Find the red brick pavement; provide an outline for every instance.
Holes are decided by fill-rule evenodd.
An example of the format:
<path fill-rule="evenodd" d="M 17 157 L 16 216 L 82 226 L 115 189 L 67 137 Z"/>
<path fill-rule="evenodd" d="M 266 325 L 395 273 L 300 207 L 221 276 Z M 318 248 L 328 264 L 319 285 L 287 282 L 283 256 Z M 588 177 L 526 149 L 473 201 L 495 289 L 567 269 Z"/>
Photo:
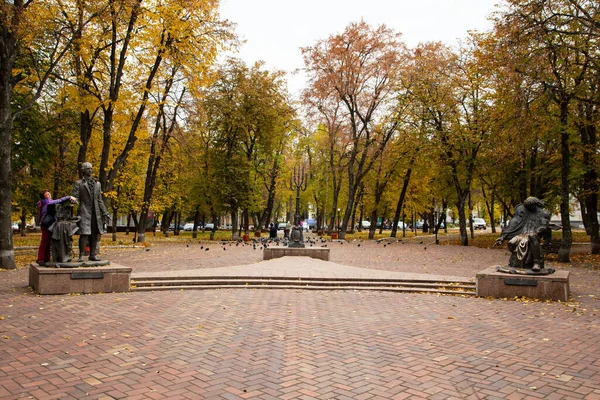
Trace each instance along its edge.
<path fill-rule="evenodd" d="M 575 271 L 575 301 L 569 303 L 491 300 L 444 296 L 348 291 L 318 292 L 295 290 L 226 290 L 59 296 L 37 296 L 24 288 L 25 270 L 0 272 L 0 374 L 0 398 L 77 399 L 83 398 L 176 399 L 315 399 L 404 399 L 501 399 L 600 399 L 599 308 L 597 293 L 598 271 Z M 404 252 L 398 243 L 384 247 L 370 243 L 352 247 L 348 243 L 332 248 L 332 261 L 371 268 L 465 276 L 504 257 L 503 252 L 469 249 L 439 250 L 436 245 Z M 150 250 L 104 250 L 110 259 L 141 270 L 155 263 L 157 268 L 201 268 L 257 262 L 260 251 L 232 246 L 225 249 L 211 246 L 204 254 L 186 246 L 154 247 Z"/>

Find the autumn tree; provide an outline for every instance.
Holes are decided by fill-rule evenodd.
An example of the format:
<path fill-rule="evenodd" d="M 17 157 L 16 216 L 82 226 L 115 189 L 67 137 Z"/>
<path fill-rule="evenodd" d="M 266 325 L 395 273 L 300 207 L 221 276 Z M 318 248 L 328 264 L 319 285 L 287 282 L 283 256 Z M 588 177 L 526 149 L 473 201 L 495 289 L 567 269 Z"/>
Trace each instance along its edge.
<path fill-rule="evenodd" d="M 390 115 L 393 111 L 392 98 L 392 78 L 403 61 L 404 53 L 404 46 L 398 34 L 384 26 L 372 28 L 365 21 L 350 24 L 342 33 L 317 42 L 314 46 L 303 48 L 305 68 L 309 77 L 309 90 L 316 97 L 328 97 L 334 106 L 339 103 L 347 128 L 342 139 L 347 153 L 346 174 L 348 189 L 347 199 L 340 234 L 343 239 L 352 214 L 357 193 L 366 175 L 383 152 L 388 142 L 394 133 L 397 123 Z"/>
<path fill-rule="evenodd" d="M 232 218 L 233 237 L 237 238 L 237 225 L 239 210 L 243 211 L 245 229 L 248 229 L 248 216 L 259 213 L 262 208 L 263 188 L 267 190 L 267 198 L 274 196 L 275 184 L 281 172 L 282 164 L 281 155 L 288 142 L 295 111 L 290 107 L 281 73 L 264 71 L 260 62 L 248 68 L 241 60 L 230 59 L 225 65 L 218 69 L 215 81 L 204 93 L 203 109 L 206 114 L 206 127 L 210 142 L 207 156 L 210 164 L 209 178 L 219 183 L 214 187 L 216 195 L 230 211 Z M 267 199 L 267 208 L 273 207 L 270 203 Z"/>
<path fill-rule="evenodd" d="M 326 199 L 315 198 L 316 204 L 323 202 L 327 205 L 331 204 L 329 221 L 325 220 L 325 210 L 323 214 L 322 225 L 328 224 L 329 229 L 333 229 L 335 225 L 336 214 L 340 193 L 349 155 L 346 151 L 348 126 L 343 113 L 342 103 L 338 101 L 328 93 L 315 90 L 303 92 L 303 102 L 307 111 L 307 120 L 314 124 L 317 128 L 312 136 L 315 146 L 311 146 L 308 152 L 311 175 L 319 174 L 311 180 L 311 185 L 318 181 L 325 182 L 326 192 L 318 191 L 314 195 L 325 194 Z M 329 203 L 328 190 L 331 186 L 331 203 Z M 327 166 L 326 170 L 322 170 L 322 166 Z"/>
<path fill-rule="evenodd" d="M 14 120 L 33 105 L 40 97 L 53 69 L 62 58 L 70 44 L 70 40 L 62 35 L 61 26 L 54 17 L 56 12 L 56 3 L 15 0 L 10 2 L 3 2 L 0 8 L 0 190 L 3 194 L 0 199 L 0 268 L 11 269 L 15 268 L 11 221 L 12 209 L 11 205 L 13 180 L 11 166 L 12 133 Z M 13 109 L 13 98 L 16 90 L 28 98 L 21 103 L 19 108 Z M 26 55 L 35 61 L 15 69 L 18 55 Z"/>
<path fill-rule="evenodd" d="M 550 2 L 543 0 L 526 1 L 522 0 L 510 0 L 508 9 L 497 17 L 495 27 L 497 36 L 504 38 L 500 44 L 507 49 L 504 53 L 513 55 L 507 60 L 514 61 L 514 68 L 540 85 L 544 93 L 554 104 L 557 130 L 556 137 L 560 147 L 560 206 L 562 229 L 562 242 L 559 251 L 559 261 L 568 262 L 572 240 L 569 205 L 572 192 L 573 156 L 573 107 L 587 85 L 589 75 L 597 58 L 598 36 L 598 25 L 590 22 L 589 17 L 597 14 L 597 2 L 564 0 Z"/>
<path fill-rule="evenodd" d="M 489 117 L 487 110 L 489 102 L 486 101 L 489 73 L 482 64 L 477 62 L 477 41 L 473 39 L 456 53 L 437 42 L 418 46 L 413 55 L 413 70 L 411 80 L 411 92 L 417 113 L 426 127 L 428 139 L 434 144 L 434 149 L 449 170 L 456 196 L 456 207 L 458 212 L 461 244 L 468 245 L 466 210 L 480 150 L 489 136 Z"/>

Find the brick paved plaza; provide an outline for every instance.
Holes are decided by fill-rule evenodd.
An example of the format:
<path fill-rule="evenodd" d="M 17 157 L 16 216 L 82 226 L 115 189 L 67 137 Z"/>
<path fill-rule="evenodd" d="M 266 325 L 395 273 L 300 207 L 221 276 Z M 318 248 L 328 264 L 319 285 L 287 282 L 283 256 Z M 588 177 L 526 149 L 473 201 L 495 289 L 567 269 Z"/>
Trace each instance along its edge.
<path fill-rule="evenodd" d="M 0 271 L 0 399 L 118 399 L 329 399 L 600 399 L 600 276 L 597 270 L 570 269 L 573 301 L 567 303 L 504 300 L 454 296 L 361 291 L 255 290 L 234 289 L 86 295 L 38 296 L 27 290 L 26 270 Z M 357 243 L 330 243 L 332 263 L 377 270 L 470 277 L 490 265 L 506 263 L 506 251 L 419 244 L 380 244 L 363 242 L 359 248 Z M 103 255 L 115 263 L 133 267 L 134 273 L 232 267 L 240 264 L 260 270 L 262 254 L 250 246 L 208 244 L 188 243 L 130 249 L 105 249 Z"/>

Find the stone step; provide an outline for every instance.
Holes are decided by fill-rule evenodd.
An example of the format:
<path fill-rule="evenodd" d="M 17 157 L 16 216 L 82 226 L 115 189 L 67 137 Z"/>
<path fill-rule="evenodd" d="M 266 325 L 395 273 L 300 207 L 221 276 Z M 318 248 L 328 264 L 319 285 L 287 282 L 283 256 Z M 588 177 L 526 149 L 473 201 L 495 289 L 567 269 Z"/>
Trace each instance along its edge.
<path fill-rule="evenodd" d="M 284 289 L 307 290 L 353 290 L 386 291 L 406 293 L 430 293 L 455 295 L 474 296 L 477 294 L 473 291 L 463 291 L 421 288 L 399 287 L 393 287 L 377 286 L 373 287 L 363 286 L 322 286 L 300 285 L 263 285 L 218 285 L 206 286 L 200 285 L 178 286 L 164 286 L 142 287 L 132 287 L 131 292 L 145 292 L 175 290 L 204 290 L 227 289 Z"/>
<path fill-rule="evenodd" d="M 174 290 L 207 289 L 235 288 L 270 289 L 278 288 L 283 289 L 332 290 L 371 290 L 405 292 L 425 292 L 449 294 L 457 294 L 474 295 L 476 288 L 474 282 L 464 281 L 447 281 L 443 282 L 427 280 L 368 279 L 364 278 L 300 278 L 278 277 L 267 278 L 251 277 L 138 277 L 131 280 L 131 291 Z"/>
<path fill-rule="evenodd" d="M 269 276 L 243 275 L 221 275 L 201 276 L 197 275 L 175 276 L 164 275 L 162 276 L 147 276 L 139 275 L 137 276 L 132 276 L 131 280 L 140 281 L 173 281 L 178 280 L 182 281 L 193 280 L 215 280 L 240 281 L 259 280 L 263 281 L 274 280 L 305 281 L 331 281 L 335 282 L 339 281 L 358 282 L 380 282 L 384 283 L 391 282 L 422 283 L 430 283 L 450 285 L 460 284 L 470 286 L 475 286 L 475 282 L 468 279 L 458 279 L 443 277 L 441 279 L 419 278 L 385 278 L 363 277 L 325 277 Z"/>

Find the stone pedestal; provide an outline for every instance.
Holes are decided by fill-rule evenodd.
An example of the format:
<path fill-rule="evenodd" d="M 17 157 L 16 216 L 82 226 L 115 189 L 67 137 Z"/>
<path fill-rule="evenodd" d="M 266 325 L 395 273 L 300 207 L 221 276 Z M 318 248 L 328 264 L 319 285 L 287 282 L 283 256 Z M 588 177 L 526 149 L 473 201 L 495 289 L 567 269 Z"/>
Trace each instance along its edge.
<path fill-rule="evenodd" d="M 330 257 L 330 249 L 322 248 L 300 248 L 278 247 L 268 247 L 263 250 L 263 260 L 268 260 L 281 257 L 288 256 L 304 256 L 322 260 L 329 261 Z"/>
<path fill-rule="evenodd" d="M 31 264 L 29 268 L 29 285 L 39 294 L 54 294 L 126 292 L 130 290 L 130 282 L 131 268 L 117 265 L 112 265 L 95 267 L 61 268 L 42 267 L 36 264 Z"/>
<path fill-rule="evenodd" d="M 512 274 L 497 272 L 495 267 L 491 267 L 479 272 L 476 276 L 477 288 L 477 295 L 481 297 L 509 298 L 525 296 L 525 297 L 543 300 L 553 300 L 568 301 L 570 292 L 569 287 L 569 272 L 561 270 L 555 272 L 549 275 L 526 275 Z"/>

